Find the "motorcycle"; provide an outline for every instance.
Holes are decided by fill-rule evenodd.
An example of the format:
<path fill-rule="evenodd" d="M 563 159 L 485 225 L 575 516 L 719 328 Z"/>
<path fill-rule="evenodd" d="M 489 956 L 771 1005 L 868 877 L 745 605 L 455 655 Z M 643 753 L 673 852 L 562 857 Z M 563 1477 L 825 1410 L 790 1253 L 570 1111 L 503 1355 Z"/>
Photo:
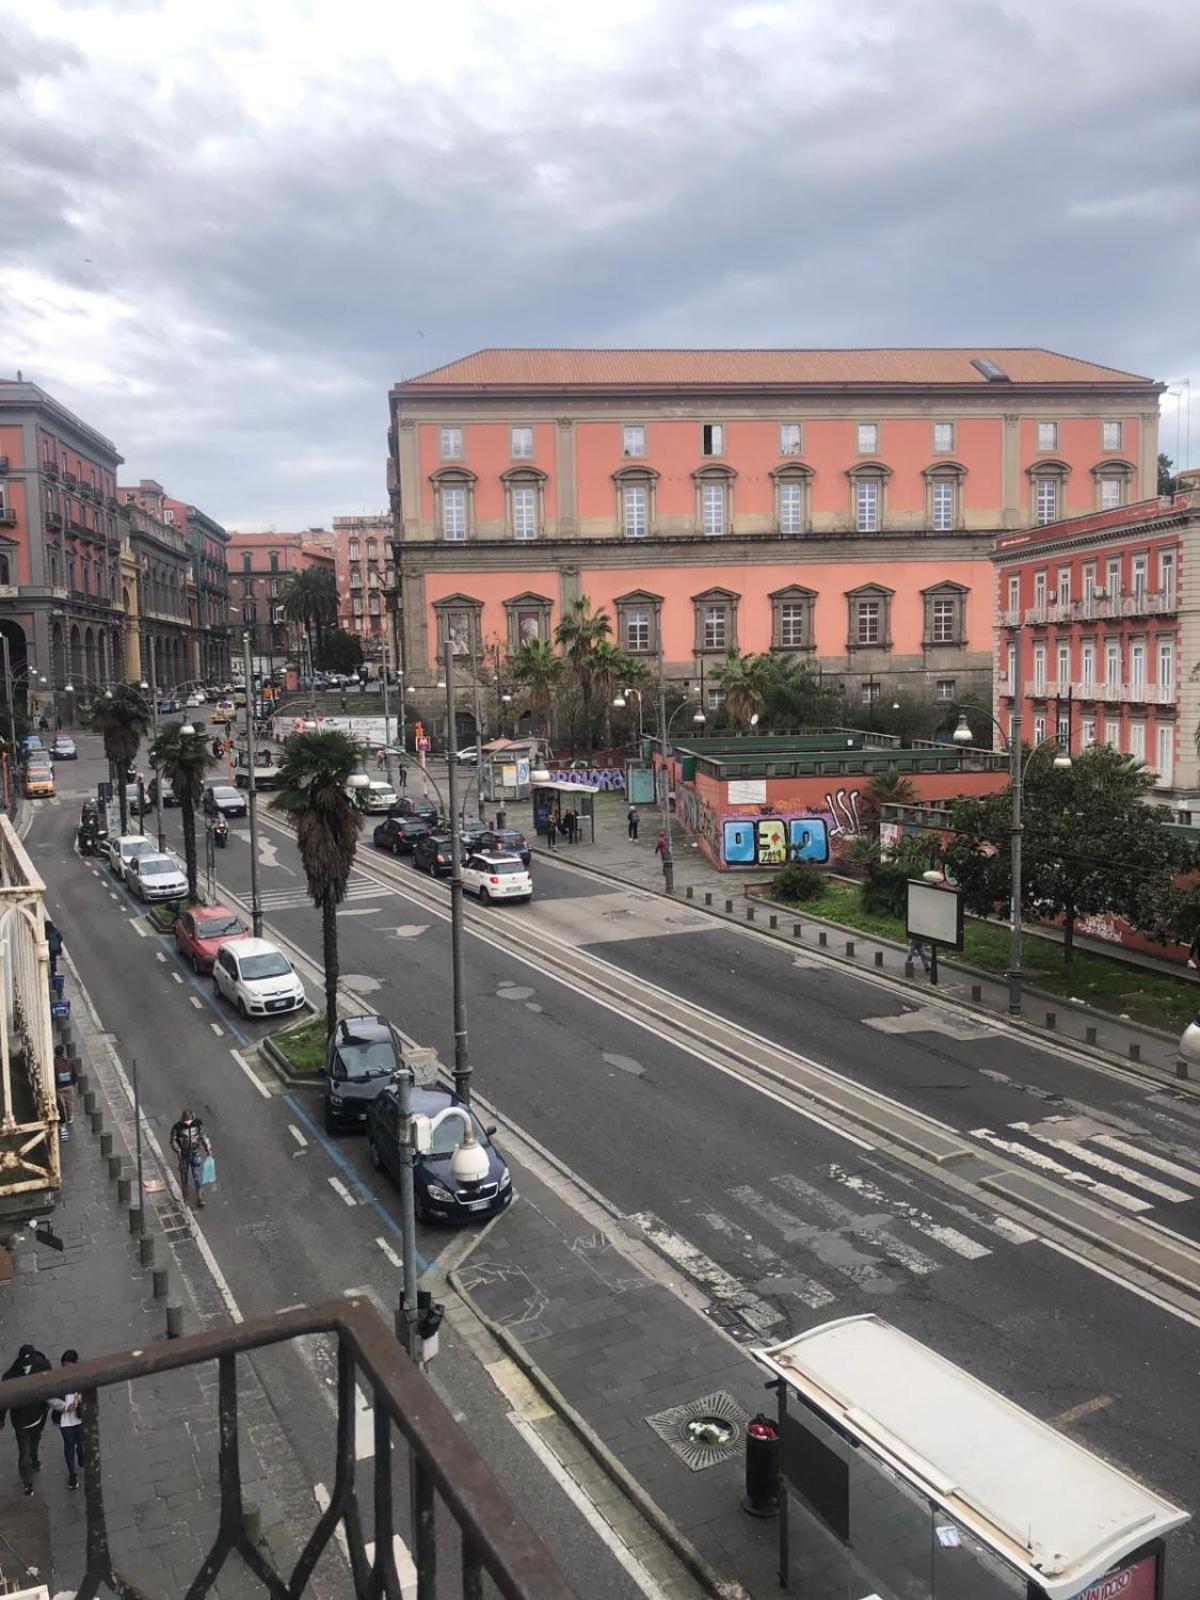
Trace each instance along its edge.
<path fill-rule="evenodd" d="M 209 830 L 212 834 L 215 846 L 219 848 L 226 848 L 229 832 L 228 825 L 223 818 L 219 818 L 209 824 Z"/>

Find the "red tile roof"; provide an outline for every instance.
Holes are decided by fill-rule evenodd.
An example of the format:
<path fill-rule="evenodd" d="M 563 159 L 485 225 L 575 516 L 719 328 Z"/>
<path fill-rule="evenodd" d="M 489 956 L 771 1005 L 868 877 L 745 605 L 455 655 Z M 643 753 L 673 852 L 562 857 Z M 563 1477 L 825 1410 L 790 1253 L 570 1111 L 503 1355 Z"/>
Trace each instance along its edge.
<path fill-rule="evenodd" d="M 972 363 L 973 359 L 992 361 L 1015 384 L 1152 384 L 1152 379 L 1039 348 L 929 348 L 753 350 L 649 349 L 484 349 L 400 383 L 397 389 L 547 387 L 556 388 L 774 385 L 792 387 L 839 385 L 986 385 L 988 380 Z"/>

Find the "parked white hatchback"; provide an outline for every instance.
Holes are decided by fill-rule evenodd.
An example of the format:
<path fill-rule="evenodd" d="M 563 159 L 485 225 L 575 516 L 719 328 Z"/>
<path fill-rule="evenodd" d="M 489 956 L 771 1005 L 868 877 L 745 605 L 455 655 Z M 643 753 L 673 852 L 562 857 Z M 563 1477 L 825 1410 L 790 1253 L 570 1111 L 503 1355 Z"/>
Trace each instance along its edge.
<path fill-rule="evenodd" d="M 306 1002 L 306 994 L 302 983 L 288 959 L 278 947 L 266 940 L 250 938 L 228 943 L 219 948 L 213 968 L 214 991 L 234 1004 L 243 1017 L 289 1012 L 301 1008 Z"/>
<path fill-rule="evenodd" d="M 115 877 L 127 881 L 127 865 L 134 856 L 159 855 L 157 847 L 152 839 L 139 834 L 118 836 L 108 841 L 109 865 Z"/>
<path fill-rule="evenodd" d="M 140 854 L 130 857 L 126 867 L 126 882 L 133 893 L 146 904 L 185 898 L 189 889 L 186 876 L 177 863 L 167 855 L 154 853 Z"/>
<path fill-rule="evenodd" d="M 531 900 L 533 893 L 532 877 L 519 856 L 498 852 L 477 852 L 468 855 L 461 869 L 464 890 L 477 894 L 482 906 L 493 900 Z"/>

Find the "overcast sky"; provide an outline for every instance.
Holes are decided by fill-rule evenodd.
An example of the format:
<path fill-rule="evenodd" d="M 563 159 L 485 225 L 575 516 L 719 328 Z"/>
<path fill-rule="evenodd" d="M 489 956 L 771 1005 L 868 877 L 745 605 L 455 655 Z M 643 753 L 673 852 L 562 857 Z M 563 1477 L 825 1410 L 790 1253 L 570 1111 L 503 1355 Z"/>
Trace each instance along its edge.
<path fill-rule="evenodd" d="M 117 442 L 129 480 L 152 475 L 232 527 L 300 527 L 384 506 L 388 384 L 485 345 L 734 345 L 1039 344 L 1197 388 L 1191 458 L 1200 462 L 1200 4 L 1186 0 L 436 0 L 0 0 L 0 374 L 22 369 Z M 1166 400 L 1162 444 L 1176 453 L 1176 401 Z"/>

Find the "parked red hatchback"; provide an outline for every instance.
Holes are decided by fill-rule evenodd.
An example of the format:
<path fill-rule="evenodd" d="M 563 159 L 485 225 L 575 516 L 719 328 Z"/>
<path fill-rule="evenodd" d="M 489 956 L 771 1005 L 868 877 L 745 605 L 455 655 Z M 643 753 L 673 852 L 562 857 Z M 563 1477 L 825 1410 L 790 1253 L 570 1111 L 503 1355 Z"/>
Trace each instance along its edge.
<path fill-rule="evenodd" d="M 189 961 L 198 974 L 211 974 L 218 951 L 223 944 L 249 938 L 249 931 L 235 913 L 221 905 L 194 908 L 183 913 L 177 920 L 175 926 L 175 942 L 180 955 Z"/>

